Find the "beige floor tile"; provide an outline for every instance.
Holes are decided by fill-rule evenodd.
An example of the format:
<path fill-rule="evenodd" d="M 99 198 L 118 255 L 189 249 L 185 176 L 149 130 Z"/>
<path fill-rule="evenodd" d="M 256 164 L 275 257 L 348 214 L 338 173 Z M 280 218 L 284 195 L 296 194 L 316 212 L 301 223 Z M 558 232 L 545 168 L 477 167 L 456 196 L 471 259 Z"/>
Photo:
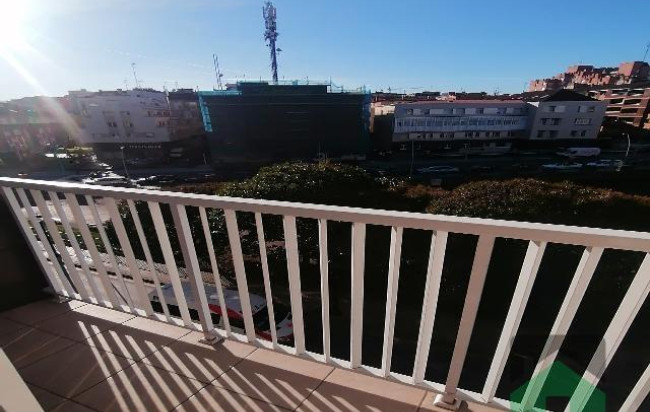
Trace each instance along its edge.
<path fill-rule="evenodd" d="M 12 336 L 6 336 L 0 339 L 0 344 L 10 360 L 17 369 L 25 366 L 74 344 L 74 341 L 33 328 L 28 328 L 20 330 Z"/>
<path fill-rule="evenodd" d="M 93 386 L 130 365 L 133 361 L 104 352 L 90 346 L 77 343 L 53 356 L 41 360 L 19 371 L 24 380 L 63 397 L 69 398 Z"/>
<path fill-rule="evenodd" d="M 284 412 L 290 410 L 264 402 L 219 387 L 214 385 L 209 385 L 197 393 L 178 407 L 175 411 L 184 412 L 237 412 L 241 411 L 252 412 L 265 412 L 269 411 Z"/>
<path fill-rule="evenodd" d="M 22 323 L 32 325 L 44 320 L 64 313 L 87 304 L 85 302 L 77 301 L 71 301 L 64 303 L 56 303 L 50 300 L 42 300 L 37 302 L 36 302 L 13 309 L 2 313 L 2 316 Z"/>
<path fill-rule="evenodd" d="M 398 411 L 417 411 L 419 405 L 425 395 L 425 391 L 414 387 L 364 375 L 350 371 L 336 369 L 301 406 L 298 410 L 306 412 L 329 411 L 344 411 L 348 412 L 359 411 L 387 412 Z"/>
<path fill-rule="evenodd" d="M 203 338 L 203 334 L 199 332 L 191 332 L 172 344 L 164 347 L 143 359 L 145 363 L 195 379 L 208 383 L 213 380 L 256 349 L 255 347 L 245 344 L 228 340 L 222 340 L 213 345 L 198 342 Z"/>
<path fill-rule="evenodd" d="M 94 410 L 82 405 L 72 401 L 66 401 L 60 405 L 56 408 L 51 411 L 53 412 L 95 412 Z"/>
<path fill-rule="evenodd" d="M 332 370 L 330 366 L 262 349 L 259 349 L 215 380 L 214 384 L 233 391 L 267 402 L 287 408 L 292 409 L 299 405 L 321 382 Z"/>
<path fill-rule="evenodd" d="M 25 328 L 25 325 L 5 318 L 0 318 L 0 336 L 4 336 L 9 334 L 13 334 L 19 330 Z"/>
<path fill-rule="evenodd" d="M 190 332 L 191 330 L 144 318 L 134 318 L 120 325 L 103 332 L 88 339 L 85 343 L 102 349 L 134 360 L 139 360 L 146 357 Z"/>
<path fill-rule="evenodd" d="M 50 392 L 33 385 L 27 384 L 28 387 L 37 400 L 41 406 L 45 411 L 49 411 L 53 409 L 62 403 L 66 401 L 66 399 Z"/>
<path fill-rule="evenodd" d="M 191 379 L 147 365 L 141 363 L 137 363 L 74 398 L 78 402 L 98 410 L 109 412 L 116 411 L 168 411 L 185 401 L 205 385 L 201 382 Z"/>
<path fill-rule="evenodd" d="M 78 341 L 84 341 L 90 337 L 108 329 L 113 328 L 134 317 L 133 315 L 93 305 L 84 305 L 84 306 L 52 318 L 47 319 L 36 324 L 35 327 L 66 338 Z"/>
<path fill-rule="evenodd" d="M 488 407 L 490 406 L 481 405 L 471 402 L 467 402 L 463 401 L 457 412 L 503 412 L 503 409 Z M 434 401 L 437 394 L 432 392 L 428 392 L 425 397 L 420 407 L 420 411 L 425 412 L 444 412 L 446 411 L 433 405 Z"/>

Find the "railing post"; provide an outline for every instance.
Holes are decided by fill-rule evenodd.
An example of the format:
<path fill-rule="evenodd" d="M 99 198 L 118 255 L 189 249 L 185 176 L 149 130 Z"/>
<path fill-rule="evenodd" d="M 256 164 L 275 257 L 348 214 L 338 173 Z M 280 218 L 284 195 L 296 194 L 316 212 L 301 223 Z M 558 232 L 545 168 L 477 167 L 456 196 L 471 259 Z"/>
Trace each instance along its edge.
<path fill-rule="evenodd" d="M 495 240 L 494 236 L 482 235 L 478 240 L 469 282 L 455 346 L 445 387 L 444 393 L 436 397 L 434 404 L 439 407 L 451 410 L 457 410 L 460 406 L 460 402 L 456 395 L 458 385 L 467 353 L 480 302 L 482 292 Z"/>
<path fill-rule="evenodd" d="M 328 247 L 327 224 L 327 219 L 319 219 L 318 223 L 319 233 L 319 258 L 321 278 L 320 290 L 321 294 L 321 311 L 323 334 L 323 351 L 325 362 L 330 362 L 330 315 L 329 282 L 329 268 Z"/>
<path fill-rule="evenodd" d="M 352 224 L 352 253 L 351 264 L 352 268 L 351 273 L 351 318 L 350 323 L 351 331 L 350 368 L 356 368 L 361 367 L 362 355 L 363 325 L 364 281 L 365 255 L 365 242 L 366 228 L 365 224 L 356 222 Z"/>
<path fill-rule="evenodd" d="M 390 374 L 394 335 L 395 318 L 396 314 L 400 266 L 403 228 L 399 227 L 391 227 L 391 239 L 389 261 L 386 306 L 382 355 L 382 368 L 383 376 L 387 378 Z"/>
<path fill-rule="evenodd" d="M 256 228 L 258 239 L 258 243 L 260 255 L 265 293 L 265 297 L 267 302 L 267 311 L 269 319 L 270 331 L 273 345 L 277 346 L 277 329 L 274 311 L 274 307 L 270 279 L 264 230 L 263 222 L 261 213 L 255 213 Z"/>
<path fill-rule="evenodd" d="M 208 305 L 195 247 L 186 211 L 185 206 L 181 204 L 171 204 L 170 206 L 175 227 L 177 232 L 183 258 L 194 297 L 197 306 L 196 308 L 203 331 L 205 341 L 212 344 L 218 340 L 217 336 L 212 333 L 214 327 L 210 311 Z"/>
<path fill-rule="evenodd" d="M 301 354 L 305 352 L 305 341 L 301 285 L 299 261 L 297 238 L 296 217 L 285 215 L 283 219 L 286 255 L 288 270 L 289 288 L 292 313 L 294 336 L 294 342 L 296 354 Z"/>

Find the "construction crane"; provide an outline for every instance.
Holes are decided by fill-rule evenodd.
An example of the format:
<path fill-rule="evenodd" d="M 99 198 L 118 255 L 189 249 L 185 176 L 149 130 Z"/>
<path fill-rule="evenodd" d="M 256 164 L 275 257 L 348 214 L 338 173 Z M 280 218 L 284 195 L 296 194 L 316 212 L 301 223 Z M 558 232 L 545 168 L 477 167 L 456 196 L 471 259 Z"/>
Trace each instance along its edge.
<path fill-rule="evenodd" d="M 213 54 L 213 60 L 216 78 L 217 80 L 217 90 L 223 90 L 222 79 L 223 75 L 220 70 L 219 62 L 217 54 Z"/>
<path fill-rule="evenodd" d="M 278 36 L 276 20 L 277 16 L 276 13 L 276 9 L 270 1 L 264 2 L 263 11 L 263 15 L 265 22 L 265 28 L 264 37 L 270 50 L 272 76 L 274 84 L 278 84 L 278 75 L 277 71 L 278 67 L 277 60 L 277 54 L 282 50 L 276 47 L 276 41 Z"/>

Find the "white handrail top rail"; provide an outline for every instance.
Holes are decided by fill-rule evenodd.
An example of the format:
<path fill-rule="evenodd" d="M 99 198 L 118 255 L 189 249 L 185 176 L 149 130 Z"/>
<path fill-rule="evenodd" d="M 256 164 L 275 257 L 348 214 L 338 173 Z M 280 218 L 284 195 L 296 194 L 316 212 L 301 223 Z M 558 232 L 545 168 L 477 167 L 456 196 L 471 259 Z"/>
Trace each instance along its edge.
<path fill-rule="evenodd" d="M 431 214 L 351 207 L 232 197 L 157 190 L 90 185 L 78 183 L 0 177 L 0 186 L 107 197 L 211 208 L 226 209 L 243 212 L 255 212 L 274 215 L 285 215 L 306 218 L 363 223 L 373 225 L 388 226 L 476 235 L 489 235 L 497 237 L 527 240 L 542 240 L 555 243 L 650 252 L 650 233 L 642 232 L 536 223 Z"/>

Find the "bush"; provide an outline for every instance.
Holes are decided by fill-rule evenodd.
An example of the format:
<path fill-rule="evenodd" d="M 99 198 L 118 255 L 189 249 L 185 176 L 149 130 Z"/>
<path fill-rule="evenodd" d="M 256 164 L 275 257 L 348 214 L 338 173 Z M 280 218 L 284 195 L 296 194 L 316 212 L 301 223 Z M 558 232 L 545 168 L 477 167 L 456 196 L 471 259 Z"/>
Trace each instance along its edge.
<path fill-rule="evenodd" d="M 482 181 L 469 183 L 458 187 L 448 193 L 433 200 L 427 209 L 429 213 L 487 218 L 548 223 L 635 230 L 650 230 L 650 221 L 640 218 L 650 212 L 650 199 L 642 196 L 633 196 L 610 190 L 581 186 L 570 182 L 552 183 L 531 179 L 514 179 L 506 181 Z"/>

